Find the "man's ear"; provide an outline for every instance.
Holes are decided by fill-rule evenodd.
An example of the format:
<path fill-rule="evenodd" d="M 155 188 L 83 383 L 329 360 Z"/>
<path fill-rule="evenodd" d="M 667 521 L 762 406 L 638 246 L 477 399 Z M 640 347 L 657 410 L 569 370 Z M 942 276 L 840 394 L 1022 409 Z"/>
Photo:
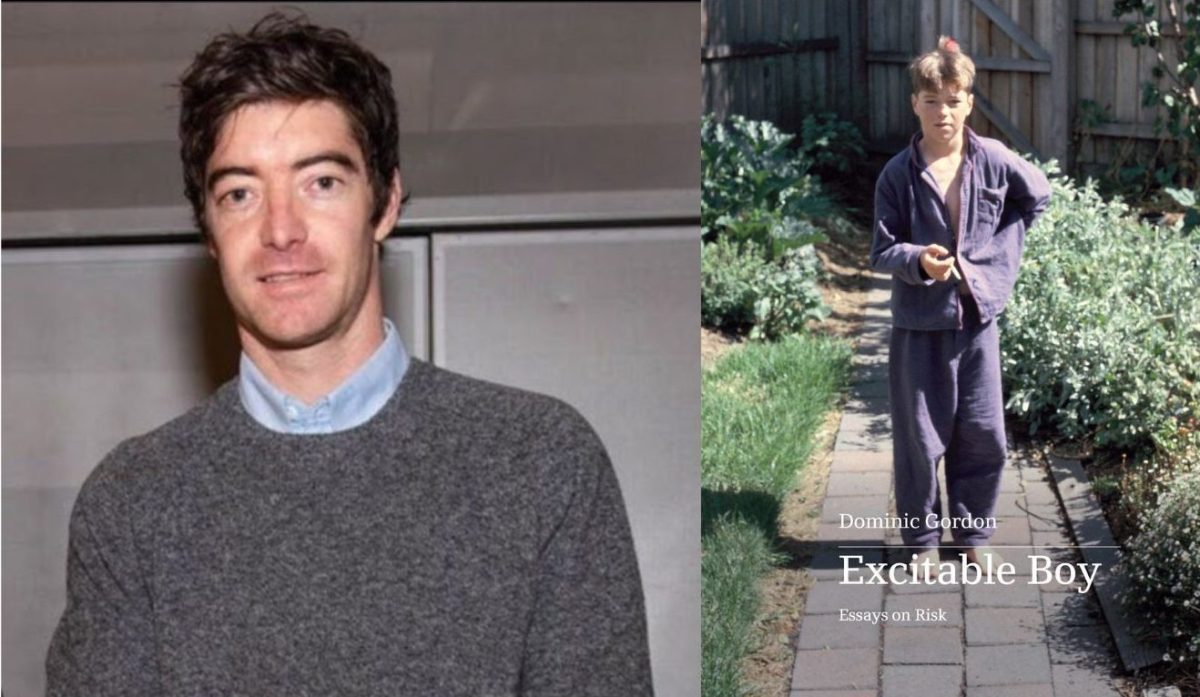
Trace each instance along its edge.
<path fill-rule="evenodd" d="M 399 217 L 402 195 L 402 183 L 398 168 L 393 174 L 388 196 L 388 203 L 375 231 L 374 236 L 376 242 L 381 243 L 393 230 Z"/>
<path fill-rule="evenodd" d="M 910 102 L 912 110 L 915 114 L 919 113 L 917 111 L 918 95 L 913 93 L 910 97 Z"/>

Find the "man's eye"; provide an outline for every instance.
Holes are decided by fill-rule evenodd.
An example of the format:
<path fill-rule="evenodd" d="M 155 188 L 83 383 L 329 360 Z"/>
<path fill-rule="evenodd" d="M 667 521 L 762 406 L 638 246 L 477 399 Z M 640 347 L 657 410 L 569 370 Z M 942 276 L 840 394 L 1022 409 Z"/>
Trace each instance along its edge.
<path fill-rule="evenodd" d="M 249 194 L 248 190 L 241 188 L 232 189 L 221 197 L 221 202 L 233 204 L 238 204 L 243 202 L 248 198 Z"/>
<path fill-rule="evenodd" d="M 328 191 L 332 189 L 336 186 L 338 180 L 331 176 L 325 176 L 317 178 L 316 183 L 318 188 L 325 191 Z"/>

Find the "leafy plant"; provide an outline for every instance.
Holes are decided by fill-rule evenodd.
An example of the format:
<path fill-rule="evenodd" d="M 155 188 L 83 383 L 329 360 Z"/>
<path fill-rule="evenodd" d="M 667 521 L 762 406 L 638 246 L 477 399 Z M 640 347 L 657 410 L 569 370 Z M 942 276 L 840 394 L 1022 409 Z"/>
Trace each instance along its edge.
<path fill-rule="evenodd" d="M 704 244 L 701 251 L 701 320 L 705 325 L 733 331 L 749 331 L 751 339 L 773 340 L 785 335 L 802 331 L 808 321 L 824 319 L 830 312 L 823 302 L 816 282 L 821 272 L 819 260 L 811 244 L 784 250 L 777 258 L 769 260 L 756 240 L 750 239 L 739 242 L 722 236 L 715 242 Z"/>
<path fill-rule="evenodd" d="M 1158 3 L 1141 0 L 1115 0 L 1112 15 L 1117 18 L 1132 14 L 1137 18 L 1126 25 L 1125 32 L 1130 36 L 1134 46 L 1147 46 L 1154 51 L 1156 63 L 1152 70 L 1154 80 L 1143 83 L 1143 106 L 1160 106 L 1163 112 L 1156 117 L 1155 128 L 1158 133 L 1164 133 L 1177 140 L 1179 151 L 1172 163 L 1175 168 L 1165 170 L 1159 178 L 1160 185 L 1176 181 L 1188 189 L 1197 183 L 1198 168 L 1197 159 L 1200 154 L 1200 97 L 1197 92 L 1197 81 L 1200 76 L 1200 1 L 1192 0 L 1183 3 L 1183 14 L 1178 0 L 1167 0 L 1164 4 L 1168 17 L 1168 23 L 1175 36 L 1173 61 L 1164 56 L 1163 30 L 1158 21 Z"/>
<path fill-rule="evenodd" d="M 1200 657 L 1200 551 L 1195 546 L 1200 534 L 1200 470 L 1179 475 L 1167 485 L 1167 490 L 1158 500 L 1158 505 L 1148 510 L 1141 522 L 1141 532 L 1129 543 L 1126 565 L 1132 584 L 1126 592 L 1126 599 L 1148 619 L 1151 625 L 1161 631 L 1169 643 L 1169 658 L 1196 662 Z"/>
<path fill-rule="evenodd" d="M 750 339 L 775 340 L 786 335 L 801 332 L 809 320 L 818 321 L 828 316 L 830 311 L 823 301 L 815 282 L 821 270 L 819 259 L 811 245 L 789 249 L 783 253 L 778 264 L 765 266 L 756 282 L 757 299 L 754 304 L 754 326 L 750 333 Z"/>
<path fill-rule="evenodd" d="M 766 230 L 772 229 L 775 223 L 786 218 L 814 218 L 829 214 L 833 205 L 821 192 L 819 182 L 809 173 L 810 163 L 788 147 L 795 137 L 782 132 L 770 122 L 749 120 L 735 114 L 722 124 L 705 114 L 701 130 L 701 169 L 702 183 L 701 221 L 703 240 L 711 241 L 724 230 L 747 219 L 769 220 Z"/>
<path fill-rule="evenodd" d="M 1097 444 L 1132 450 L 1158 445 L 1173 426 L 1195 418 L 1200 390 L 1200 235 L 1138 222 L 1124 203 L 1103 201 L 1090 181 L 1082 187 L 1059 175 L 1056 162 L 1041 165 L 1051 178 L 1053 193 L 1048 209 L 1028 236 L 1022 268 L 1008 308 L 1001 317 L 1003 362 L 1008 411 L 1028 419 L 1032 430 L 1047 425 L 1065 438 L 1091 438 Z"/>
<path fill-rule="evenodd" d="M 848 173 L 866 156 L 863 147 L 864 141 L 858 129 L 853 123 L 841 120 L 836 113 L 827 112 L 807 115 L 802 122 L 798 152 L 801 157 L 810 162 L 815 169 L 840 173 Z"/>
<path fill-rule="evenodd" d="M 1175 203 L 1184 209 L 1184 216 L 1182 220 L 1182 229 L 1186 232 L 1190 232 L 1200 228 L 1200 190 L 1194 191 L 1166 187 L 1164 191 Z"/>
<path fill-rule="evenodd" d="M 759 296 L 757 284 L 766 271 L 768 264 L 753 248 L 754 242 L 748 243 L 749 249 L 746 253 L 734 242 L 726 238 L 718 238 L 715 242 L 703 244 L 701 250 L 701 320 L 704 325 L 732 331 L 739 331 L 753 324 L 755 317 L 755 303 Z"/>

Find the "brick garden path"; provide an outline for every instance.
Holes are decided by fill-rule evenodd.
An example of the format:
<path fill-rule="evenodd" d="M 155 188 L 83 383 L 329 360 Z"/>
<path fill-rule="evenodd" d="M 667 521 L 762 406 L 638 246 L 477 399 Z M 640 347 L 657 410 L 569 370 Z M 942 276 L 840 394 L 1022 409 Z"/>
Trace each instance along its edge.
<path fill-rule="evenodd" d="M 882 275 L 873 277 L 855 355 L 855 383 L 838 432 L 820 527 L 820 546 L 810 570 L 816 581 L 810 590 L 801 624 L 791 686 L 792 697 L 1104 697 L 1119 695 L 1110 676 L 1118 674 L 1116 652 L 1092 591 L 1080 595 L 1073 585 L 1028 585 L 1030 549 L 1011 548 L 1000 550 L 1021 576 L 1014 585 L 843 585 L 840 553 L 862 553 L 867 561 L 903 561 L 903 548 L 897 530 L 845 530 L 838 527 L 839 513 L 878 516 L 895 508 L 892 498 L 890 420 L 887 396 L 887 348 L 890 329 L 889 280 Z M 1058 499 L 1046 473 L 1038 464 L 1014 456 L 1004 471 L 993 545 L 1034 545 L 1038 553 L 1066 561 L 1081 561 L 1071 544 Z M 856 622 L 839 620 L 842 609 L 860 611 L 913 610 L 913 621 Z M 917 608 L 945 609 L 946 621 L 915 621 Z M 872 549 L 846 550 L 845 545 L 876 546 Z M 945 560 L 955 559 L 947 550 Z"/>

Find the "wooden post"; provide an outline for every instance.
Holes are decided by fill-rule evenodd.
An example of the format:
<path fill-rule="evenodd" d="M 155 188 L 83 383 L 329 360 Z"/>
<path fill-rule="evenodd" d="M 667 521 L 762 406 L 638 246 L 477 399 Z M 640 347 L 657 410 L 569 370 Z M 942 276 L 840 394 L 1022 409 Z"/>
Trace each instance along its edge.
<path fill-rule="evenodd" d="M 1050 123 L 1050 142 L 1049 155 L 1058 159 L 1064 172 L 1071 172 L 1075 153 L 1071 152 L 1072 133 L 1075 119 L 1076 90 L 1074 50 L 1075 29 L 1074 24 L 1074 8 L 1076 3 L 1071 0 L 1053 0 L 1053 50 L 1051 80 L 1052 104 Z"/>
<path fill-rule="evenodd" d="M 868 117 L 870 105 L 870 86 L 868 77 L 867 50 L 868 25 L 867 20 L 868 0 L 852 0 L 850 4 L 850 27 L 851 31 L 850 48 L 851 67 L 850 72 L 852 78 L 851 89 L 853 104 L 853 120 L 867 139 L 871 137 L 870 126 Z"/>

